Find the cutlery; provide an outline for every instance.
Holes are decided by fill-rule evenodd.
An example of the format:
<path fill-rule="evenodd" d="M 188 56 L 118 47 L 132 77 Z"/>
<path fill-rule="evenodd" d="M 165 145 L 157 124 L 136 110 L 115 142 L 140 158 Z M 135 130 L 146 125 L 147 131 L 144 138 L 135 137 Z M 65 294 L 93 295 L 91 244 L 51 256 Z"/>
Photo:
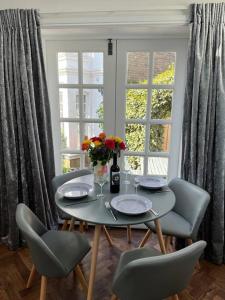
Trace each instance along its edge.
<path fill-rule="evenodd" d="M 98 199 L 93 199 L 91 200 L 83 201 L 79 201 L 78 203 L 78 201 L 73 203 L 67 204 L 66 203 L 65 207 L 72 206 L 76 205 L 81 204 L 92 202 L 96 201 Z"/>
<path fill-rule="evenodd" d="M 160 215 L 159 214 L 158 212 L 151 208 L 149 211 L 151 212 L 156 216 Z"/>
<path fill-rule="evenodd" d="M 105 202 L 105 206 L 106 208 L 111 214 L 115 221 L 116 219 L 117 221 L 117 218 L 114 213 L 110 206 L 109 202 L 107 202 L 109 201 Z"/>

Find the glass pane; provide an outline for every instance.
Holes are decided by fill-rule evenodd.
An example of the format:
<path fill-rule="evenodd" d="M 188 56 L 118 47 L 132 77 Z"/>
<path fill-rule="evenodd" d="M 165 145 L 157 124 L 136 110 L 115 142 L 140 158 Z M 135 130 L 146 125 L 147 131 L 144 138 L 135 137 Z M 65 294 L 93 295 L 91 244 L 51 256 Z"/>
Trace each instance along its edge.
<path fill-rule="evenodd" d="M 59 83 L 62 84 L 77 84 L 78 82 L 78 53 L 77 53 L 62 52 L 58 53 L 58 75 Z"/>
<path fill-rule="evenodd" d="M 148 89 L 128 89 L 126 95 L 126 119 L 142 119 L 146 117 L 147 96 L 148 95 L 147 90 Z"/>
<path fill-rule="evenodd" d="M 102 133 L 103 129 L 103 123 L 85 123 L 84 128 L 84 135 L 88 137 L 89 138 L 93 137 L 94 136 L 98 136 L 101 131 Z"/>
<path fill-rule="evenodd" d="M 174 52 L 155 52 L 154 55 L 154 63 L 153 80 L 153 84 L 173 84 L 174 82 L 175 73 L 175 69 L 176 53 Z"/>
<path fill-rule="evenodd" d="M 170 119 L 171 117 L 172 102 L 173 94 L 173 90 L 171 89 L 153 89 L 152 92 L 151 111 L 151 118 L 154 119 Z"/>
<path fill-rule="evenodd" d="M 78 89 L 66 88 L 60 88 L 59 91 L 60 111 L 60 117 L 63 118 L 79 118 L 79 91 Z"/>
<path fill-rule="evenodd" d="M 63 173 L 67 173 L 71 171 L 80 169 L 81 167 L 81 155 L 77 154 L 62 154 L 61 157 L 61 165 L 62 171 Z"/>
<path fill-rule="evenodd" d="M 141 175 L 143 175 L 144 165 L 144 158 L 139 156 L 126 156 L 124 157 L 125 161 L 125 166 L 124 166 L 126 170 L 130 170 L 132 174 Z"/>
<path fill-rule="evenodd" d="M 91 166 L 91 161 L 88 155 L 86 153 L 85 155 L 85 160 L 84 158 L 85 162 L 84 160 L 85 168 L 90 168 Z"/>
<path fill-rule="evenodd" d="M 149 157 L 148 160 L 148 174 L 150 175 L 154 175 L 167 176 L 168 168 L 168 158 L 166 157 Z"/>
<path fill-rule="evenodd" d="M 103 84 L 103 53 L 95 53 L 91 52 L 93 53 L 83 53 L 83 83 L 88 84 Z"/>
<path fill-rule="evenodd" d="M 79 123 L 67 122 L 61 122 L 61 149 L 69 149 L 80 150 L 80 140 Z"/>
<path fill-rule="evenodd" d="M 144 151 L 145 139 L 145 126 L 140 124 L 127 124 L 126 127 L 125 131 L 126 135 L 126 143 L 129 151 L 135 151 L 139 152 Z"/>
<path fill-rule="evenodd" d="M 170 139 L 171 133 L 171 126 L 169 125 L 151 125 L 150 130 L 150 151 L 164 152 L 168 152 L 169 150 Z"/>
<path fill-rule="evenodd" d="M 103 119 L 104 115 L 103 100 L 103 89 L 99 88 L 101 89 L 84 89 L 83 92 L 83 107 L 84 117 L 87 118 L 94 118 Z"/>
<path fill-rule="evenodd" d="M 146 84 L 148 83 L 149 65 L 149 53 L 147 52 L 131 52 L 127 53 L 127 64 L 128 68 L 127 69 L 127 83 L 130 84 Z"/>

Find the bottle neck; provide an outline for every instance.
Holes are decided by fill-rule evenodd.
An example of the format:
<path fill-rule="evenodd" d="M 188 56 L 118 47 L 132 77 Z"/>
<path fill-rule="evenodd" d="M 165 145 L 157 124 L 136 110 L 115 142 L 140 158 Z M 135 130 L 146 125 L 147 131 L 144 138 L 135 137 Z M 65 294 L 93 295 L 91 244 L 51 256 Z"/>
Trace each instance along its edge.
<path fill-rule="evenodd" d="M 113 165 L 117 165 L 117 153 L 113 153 Z"/>

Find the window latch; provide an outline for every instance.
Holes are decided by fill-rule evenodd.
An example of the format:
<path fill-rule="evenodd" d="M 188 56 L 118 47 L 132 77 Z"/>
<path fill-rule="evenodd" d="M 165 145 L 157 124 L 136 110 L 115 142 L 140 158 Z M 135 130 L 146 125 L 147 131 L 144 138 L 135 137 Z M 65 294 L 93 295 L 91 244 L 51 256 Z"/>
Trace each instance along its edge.
<path fill-rule="evenodd" d="M 112 39 L 108 39 L 108 55 L 113 55 L 113 46 Z"/>

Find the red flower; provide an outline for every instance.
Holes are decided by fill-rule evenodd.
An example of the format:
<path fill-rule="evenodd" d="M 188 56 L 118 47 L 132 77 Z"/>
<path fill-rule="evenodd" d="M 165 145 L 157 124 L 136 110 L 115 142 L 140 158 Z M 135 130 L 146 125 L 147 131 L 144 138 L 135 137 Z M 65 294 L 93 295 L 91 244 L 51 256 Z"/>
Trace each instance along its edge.
<path fill-rule="evenodd" d="M 115 149 L 115 141 L 111 139 L 107 139 L 106 138 L 105 143 L 106 148 L 113 150 Z"/>
<path fill-rule="evenodd" d="M 90 140 L 93 142 L 101 140 L 98 138 L 100 137 L 92 137 Z"/>
<path fill-rule="evenodd" d="M 121 150 L 125 150 L 126 148 L 126 146 L 124 142 L 121 142 L 119 145 L 119 146 Z"/>

